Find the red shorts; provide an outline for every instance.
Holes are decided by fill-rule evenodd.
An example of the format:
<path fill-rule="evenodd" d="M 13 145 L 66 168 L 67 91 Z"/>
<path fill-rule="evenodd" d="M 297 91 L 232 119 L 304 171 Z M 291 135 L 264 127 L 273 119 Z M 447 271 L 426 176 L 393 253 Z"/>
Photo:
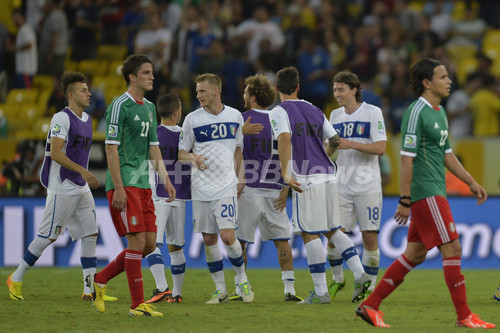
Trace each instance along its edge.
<path fill-rule="evenodd" d="M 152 198 L 152 191 L 149 189 L 144 189 L 133 187 L 125 187 L 125 191 L 127 196 L 127 201 L 125 210 L 121 211 L 112 207 L 112 201 L 114 193 L 114 190 L 108 190 L 107 195 L 110 212 L 114 225 L 120 237 L 130 233 L 145 232 L 157 232 L 154 204 Z"/>
<path fill-rule="evenodd" d="M 447 199 L 442 196 L 433 196 L 413 202 L 411 206 L 411 216 L 412 216 L 407 238 L 408 242 L 419 242 L 423 243 L 427 250 L 440 245 L 450 242 L 459 237 L 456 228 Z"/>

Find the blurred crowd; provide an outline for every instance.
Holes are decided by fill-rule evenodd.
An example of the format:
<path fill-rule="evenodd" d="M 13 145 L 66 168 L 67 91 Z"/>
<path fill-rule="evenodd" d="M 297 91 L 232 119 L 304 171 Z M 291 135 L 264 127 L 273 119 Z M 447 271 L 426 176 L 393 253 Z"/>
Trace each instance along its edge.
<path fill-rule="evenodd" d="M 310 101 L 328 113 L 337 106 L 331 91 L 331 79 L 336 72 L 347 69 L 357 74 L 363 82 L 363 100 L 383 109 L 388 134 L 398 134 L 402 115 L 415 96 L 411 96 L 408 88 L 409 68 L 417 58 L 431 57 L 444 62 L 453 81 L 452 95 L 443 102 L 448 112 L 452 138 L 475 136 L 498 136 L 500 132 L 500 102 L 498 80 L 500 73 L 500 46 L 485 53 L 485 35 L 497 33 L 496 45 L 500 45 L 500 0 L 420 0 L 161 0 L 24 0 L 21 7 L 12 13 L 12 19 L 18 29 L 16 34 L 10 34 L 0 23 L 0 104 L 10 88 L 29 88 L 35 75 L 43 74 L 57 77 L 64 71 L 67 60 L 78 61 L 96 58 L 98 46 L 114 44 L 126 45 L 128 53 L 146 53 L 154 63 L 155 89 L 145 97 L 153 101 L 166 91 L 180 94 L 186 113 L 198 107 L 193 79 L 197 74 L 209 72 L 219 75 L 223 80 L 222 98 L 224 103 L 243 110 L 243 79 L 250 75 L 260 73 L 273 80 L 277 70 L 285 66 L 297 66 L 301 76 L 299 97 Z M 94 117 L 103 118 L 106 92 L 94 88 L 90 112 Z M 64 98 L 56 89 L 48 102 L 47 115 L 64 106 Z"/>

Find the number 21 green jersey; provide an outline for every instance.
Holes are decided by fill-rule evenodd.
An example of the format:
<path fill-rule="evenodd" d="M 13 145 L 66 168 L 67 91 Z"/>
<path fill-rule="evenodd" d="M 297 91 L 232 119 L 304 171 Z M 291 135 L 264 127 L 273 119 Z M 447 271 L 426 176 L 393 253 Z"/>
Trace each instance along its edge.
<path fill-rule="evenodd" d="M 409 106 L 402 119 L 401 130 L 402 137 L 401 150 L 401 154 L 407 156 L 414 157 L 413 164 L 413 171 L 411 189 L 411 195 L 412 201 L 416 201 L 425 198 L 438 195 L 446 196 L 445 170 L 444 159 L 446 153 L 451 153 L 451 150 L 448 138 L 448 125 L 445 109 L 441 106 L 437 109 L 433 108 L 422 96 Z"/>
<path fill-rule="evenodd" d="M 118 149 L 120 165 L 120 170 L 122 181 L 124 186 L 130 186 L 140 188 L 150 188 L 148 172 L 149 166 L 149 149 L 150 145 L 159 145 L 156 130 L 157 125 L 156 116 L 156 112 L 154 104 L 145 99 L 143 103 L 136 102 L 130 94 L 126 92 L 111 103 L 106 110 L 106 126 L 107 130 L 105 143 L 119 145 Z M 114 185 L 108 168 L 106 176 L 106 191 L 114 189 Z"/>

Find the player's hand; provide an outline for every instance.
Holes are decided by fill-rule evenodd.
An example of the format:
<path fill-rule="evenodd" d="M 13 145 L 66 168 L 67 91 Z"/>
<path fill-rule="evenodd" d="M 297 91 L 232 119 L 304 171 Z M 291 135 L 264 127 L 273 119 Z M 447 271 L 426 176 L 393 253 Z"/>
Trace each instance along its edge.
<path fill-rule="evenodd" d="M 473 194 L 477 199 L 477 204 L 480 205 L 484 203 L 487 199 L 488 196 L 486 191 L 482 186 L 475 182 L 470 187 L 470 189 Z"/>
<path fill-rule="evenodd" d="M 246 184 L 242 182 L 239 182 L 237 185 L 237 198 L 239 199 L 243 191 Z"/>
<path fill-rule="evenodd" d="M 242 134 L 245 135 L 256 135 L 260 133 L 263 129 L 264 127 L 262 124 L 258 123 L 250 123 L 251 119 L 251 117 L 248 117 L 248 118 L 245 122 L 242 128 Z"/>
<path fill-rule="evenodd" d="M 118 210 L 122 211 L 126 208 L 127 198 L 125 191 L 126 190 L 123 187 L 119 188 L 115 188 L 112 201 L 112 207 Z"/>
<path fill-rule="evenodd" d="M 396 212 L 394 216 L 394 219 L 397 224 L 404 225 L 408 222 L 410 213 L 410 209 L 409 207 L 405 207 L 400 204 L 398 204 Z"/>
<path fill-rule="evenodd" d="M 281 212 L 286 208 L 288 193 L 288 191 L 283 191 L 283 189 L 280 193 L 280 194 L 279 198 L 273 201 L 273 208 Z"/>
<path fill-rule="evenodd" d="M 203 162 L 207 160 L 207 158 L 201 155 L 191 153 L 190 156 L 193 164 L 198 170 L 203 171 L 208 168 L 207 167 L 206 164 Z"/>
<path fill-rule="evenodd" d="M 302 193 L 303 191 L 304 190 L 300 188 L 301 184 L 302 183 L 299 183 L 288 174 L 286 174 L 283 178 L 284 182 L 291 188 L 297 192 Z"/>
<path fill-rule="evenodd" d="M 92 173 L 87 170 L 85 170 L 85 171 L 81 173 L 82 178 L 86 181 L 90 188 L 91 189 L 97 189 L 99 185 L 98 182 L 97 178 Z"/>
<path fill-rule="evenodd" d="M 176 191 L 174 187 L 173 186 L 169 180 L 165 185 L 164 183 L 164 188 L 168 195 L 168 199 L 164 200 L 167 202 L 171 202 L 175 199 L 176 195 Z"/>
<path fill-rule="evenodd" d="M 348 149 L 352 148 L 351 145 L 352 141 L 344 138 L 339 138 L 339 144 L 338 149 Z"/>

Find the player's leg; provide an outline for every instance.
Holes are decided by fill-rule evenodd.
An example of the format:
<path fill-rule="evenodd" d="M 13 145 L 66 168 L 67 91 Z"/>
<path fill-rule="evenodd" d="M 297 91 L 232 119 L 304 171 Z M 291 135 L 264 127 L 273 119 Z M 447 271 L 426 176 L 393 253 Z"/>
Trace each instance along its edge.
<path fill-rule="evenodd" d="M 320 235 L 303 232 L 302 235 L 303 241 L 305 245 L 307 261 L 313 282 L 314 286 L 314 290 L 308 297 L 297 304 L 313 304 L 330 303 L 330 296 L 327 288 L 325 268 L 326 266 L 326 260 L 324 248 L 320 238 Z"/>
<path fill-rule="evenodd" d="M 47 197 L 44 215 L 38 228 L 37 235 L 28 247 L 28 249 L 24 255 L 23 259 L 15 271 L 8 277 L 7 282 L 9 288 L 10 298 L 16 300 L 20 300 L 24 299 L 22 295 L 23 280 L 26 273 L 36 262 L 47 246 L 53 243 L 64 230 L 67 221 L 73 214 L 77 201 L 68 196 L 49 194 Z"/>
<path fill-rule="evenodd" d="M 217 223 L 221 239 L 226 248 L 228 257 L 236 274 L 236 281 L 239 285 L 244 303 L 245 302 L 252 302 L 254 297 L 253 291 L 247 277 L 243 257 L 243 253 L 241 245 L 239 241 L 237 241 L 234 230 L 236 227 L 236 221 L 238 216 L 237 212 L 236 197 L 229 197 L 220 199 L 214 202 L 213 210 Z"/>
<path fill-rule="evenodd" d="M 171 260 L 171 270 L 173 283 L 172 298 L 168 301 L 178 303 L 182 302 L 182 289 L 184 280 L 186 265 L 186 261 L 183 249 L 185 242 L 185 202 L 176 202 L 178 205 L 170 207 L 170 213 L 169 211 L 166 227 L 166 243 L 168 244 L 168 248 Z"/>
<path fill-rule="evenodd" d="M 173 284 L 172 297 L 168 302 L 178 303 L 182 302 L 182 290 L 185 274 L 186 265 L 186 261 L 184 253 L 183 248 L 178 246 L 169 244 L 168 247 L 170 255 L 171 261 L 171 269 Z"/>
<path fill-rule="evenodd" d="M 274 240 L 278 255 L 278 259 L 282 275 L 282 280 L 284 287 L 285 301 L 302 301 L 303 299 L 297 296 L 294 286 L 295 284 L 295 279 L 293 267 L 293 258 L 290 244 L 288 240 Z"/>

